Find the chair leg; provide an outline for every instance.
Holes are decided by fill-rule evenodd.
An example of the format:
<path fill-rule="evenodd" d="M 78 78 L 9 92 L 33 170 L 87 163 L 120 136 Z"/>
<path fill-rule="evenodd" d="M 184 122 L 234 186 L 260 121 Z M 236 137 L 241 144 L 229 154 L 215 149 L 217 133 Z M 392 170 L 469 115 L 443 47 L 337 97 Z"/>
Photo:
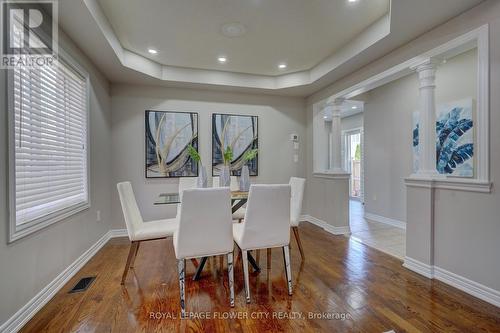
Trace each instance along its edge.
<path fill-rule="evenodd" d="M 271 263 L 272 259 L 271 254 L 271 248 L 268 248 L 267 251 L 267 269 L 271 269 Z"/>
<path fill-rule="evenodd" d="M 242 253 L 242 257 L 244 276 L 245 291 L 246 299 L 246 303 L 250 303 L 250 299 L 249 280 L 248 259 L 248 255 L 246 250 L 243 250 Z"/>
<path fill-rule="evenodd" d="M 233 252 L 229 252 L 227 256 L 228 266 L 228 277 L 229 281 L 230 297 L 230 306 L 234 308 L 234 279 L 233 260 Z"/>
<path fill-rule="evenodd" d="M 178 274 L 179 278 L 180 296 L 181 316 L 181 318 L 185 318 L 185 261 L 184 259 L 180 259 L 179 261 L 178 259 Z"/>
<path fill-rule="evenodd" d="M 298 227 L 292 227 L 293 232 L 297 243 L 302 260 L 305 260 L 305 257 L 303 249 L 300 238 L 299 233 Z"/>
<path fill-rule="evenodd" d="M 292 282 L 291 269 L 290 262 L 289 249 L 288 245 L 287 245 L 283 247 L 283 254 L 284 258 L 285 270 L 287 280 L 288 290 L 289 295 L 292 295 Z"/>
<path fill-rule="evenodd" d="M 235 253 L 234 263 L 237 264 L 239 263 L 239 259 L 240 261 L 242 256 L 242 251 L 240 247 L 239 249 L 239 246 L 237 246 L 236 255 Z"/>
<path fill-rule="evenodd" d="M 131 269 L 134 268 L 135 261 L 138 253 L 139 247 L 141 242 L 139 241 L 138 240 L 134 255 L 131 261 L 130 266 Z"/>
<path fill-rule="evenodd" d="M 138 242 L 132 242 L 130 246 L 129 252 L 127 260 L 124 271 L 122 277 L 121 284 L 122 286 L 125 282 L 128 272 L 128 271 L 130 268 L 131 263 L 132 259 L 135 255 L 137 246 L 138 246 Z"/>

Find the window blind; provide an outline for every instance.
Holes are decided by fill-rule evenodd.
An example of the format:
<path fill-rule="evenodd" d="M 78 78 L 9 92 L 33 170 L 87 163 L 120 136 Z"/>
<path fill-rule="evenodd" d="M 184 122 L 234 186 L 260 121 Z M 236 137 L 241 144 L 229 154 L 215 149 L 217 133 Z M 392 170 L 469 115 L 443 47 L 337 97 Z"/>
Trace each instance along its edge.
<path fill-rule="evenodd" d="M 40 220 L 88 203 L 87 154 L 87 105 L 86 79 L 61 60 L 57 65 L 40 67 L 19 67 L 13 70 L 15 157 L 15 197 L 16 225 L 21 225 Z"/>

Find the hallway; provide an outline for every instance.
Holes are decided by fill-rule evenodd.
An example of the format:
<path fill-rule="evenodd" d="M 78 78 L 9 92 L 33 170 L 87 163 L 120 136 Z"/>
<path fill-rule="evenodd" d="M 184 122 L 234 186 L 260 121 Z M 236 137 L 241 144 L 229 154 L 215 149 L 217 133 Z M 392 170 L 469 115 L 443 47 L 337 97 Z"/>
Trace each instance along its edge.
<path fill-rule="evenodd" d="M 351 234 L 350 238 L 366 245 L 403 260 L 405 256 L 406 244 L 406 234 L 404 229 L 399 228 L 386 224 L 365 219 L 364 216 L 364 207 L 361 202 L 354 200 L 350 200 L 350 222 Z"/>

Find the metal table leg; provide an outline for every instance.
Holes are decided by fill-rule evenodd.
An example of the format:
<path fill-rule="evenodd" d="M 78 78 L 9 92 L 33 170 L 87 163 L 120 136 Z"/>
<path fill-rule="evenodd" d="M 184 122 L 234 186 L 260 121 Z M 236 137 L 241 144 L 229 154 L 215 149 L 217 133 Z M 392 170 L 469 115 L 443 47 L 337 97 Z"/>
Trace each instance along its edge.
<path fill-rule="evenodd" d="M 200 262 L 198 267 L 197 268 L 195 275 L 193 277 L 193 281 L 194 281 L 198 280 L 200 276 L 206 262 L 208 258 L 209 257 L 203 257 Z"/>

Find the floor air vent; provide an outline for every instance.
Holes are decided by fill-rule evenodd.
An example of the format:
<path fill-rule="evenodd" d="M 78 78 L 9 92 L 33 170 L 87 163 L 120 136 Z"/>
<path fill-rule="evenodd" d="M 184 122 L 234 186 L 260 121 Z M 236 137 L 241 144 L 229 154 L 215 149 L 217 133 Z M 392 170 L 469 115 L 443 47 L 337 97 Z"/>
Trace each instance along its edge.
<path fill-rule="evenodd" d="M 96 277 L 94 276 L 90 277 L 85 277 L 80 280 L 68 293 L 72 293 L 81 292 L 87 290 Z"/>

